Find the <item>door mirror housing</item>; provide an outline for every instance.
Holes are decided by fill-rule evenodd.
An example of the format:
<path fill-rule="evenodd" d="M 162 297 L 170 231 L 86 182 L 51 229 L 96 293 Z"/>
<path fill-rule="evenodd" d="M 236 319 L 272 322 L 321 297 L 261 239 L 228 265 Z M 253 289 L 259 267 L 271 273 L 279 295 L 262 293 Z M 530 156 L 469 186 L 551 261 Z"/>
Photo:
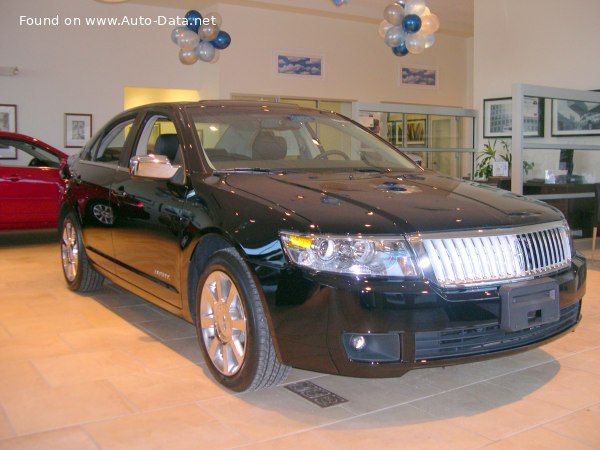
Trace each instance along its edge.
<path fill-rule="evenodd" d="M 174 166 L 166 156 L 162 155 L 142 155 L 132 157 L 130 161 L 130 175 L 138 177 L 149 178 L 165 180 L 169 180 L 176 175 L 181 166 Z"/>

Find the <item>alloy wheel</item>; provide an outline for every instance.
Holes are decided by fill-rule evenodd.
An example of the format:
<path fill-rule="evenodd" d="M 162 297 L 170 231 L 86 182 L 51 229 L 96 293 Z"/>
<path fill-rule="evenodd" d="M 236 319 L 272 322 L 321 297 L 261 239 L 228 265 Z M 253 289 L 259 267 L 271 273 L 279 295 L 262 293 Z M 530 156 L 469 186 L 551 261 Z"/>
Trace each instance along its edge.
<path fill-rule="evenodd" d="M 246 355 L 247 333 L 247 326 L 246 313 L 243 301 L 234 282 L 226 273 L 216 270 L 207 277 L 202 289 L 200 301 L 200 322 L 204 344 L 212 363 L 217 370 L 226 376 L 234 376 L 241 368 Z"/>
<path fill-rule="evenodd" d="M 61 256 L 63 268 L 66 277 L 69 282 L 72 282 L 76 279 L 79 268 L 79 253 L 77 231 L 72 221 L 66 219 L 63 228 L 61 243 Z"/>

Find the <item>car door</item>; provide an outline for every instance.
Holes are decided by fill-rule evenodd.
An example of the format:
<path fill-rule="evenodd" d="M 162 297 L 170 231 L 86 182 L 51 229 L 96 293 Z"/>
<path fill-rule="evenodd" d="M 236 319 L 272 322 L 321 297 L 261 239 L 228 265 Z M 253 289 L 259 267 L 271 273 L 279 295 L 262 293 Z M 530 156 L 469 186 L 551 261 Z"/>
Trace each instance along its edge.
<path fill-rule="evenodd" d="M 133 147 L 131 156 L 142 156 L 152 154 L 161 154 L 169 158 L 172 164 L 182 168 L 172 180 L 162 180 L 131 175 L 125 168 L 119 170 L 111 186 L 111 199 L 116 208 L 116 220 L 112 229 L 118 275 L 145 291 L 177 307 L 181 307 L 180 262 L 182 233 L 189 222 L 189 214 L 186 209 L 185 204 L 188 187 L 185 182 L 181 142 L 181 134 L 168 110 L 155 110 L 147 113 Z"/>
<path fill-rule="evenodd" d="M 129 153 L 133 136 L 132 131 L 136 123 L 137 113 L 120 117 L 108 125 L 84 148 L 79 157 L 70 166 L 72 183 L 69 188 L 73 190 L 72 197 L 76 199 L 78 209 L 82 224 L 82 231 L 87 253 L 91 259 L 106 270 L 114 272 L 114 249 L 111 229 L 114 225 L 116 219 L 114 206 L 111 202 L 110 193 L 110 186 L 118 170 L 123 153 Z"/>
<path fill-rule="evenodd" d="M 31 142 L 9 137 L 0 137 L 0 146 L 3 150 L 3 155 L 10 155 L 10 159 L 0 159 L 0 229 L 21 229 L 55 227 L 57 222 L 59 198 L 64 185 L 59 174 L 61 160 L 60 156 Z"/>

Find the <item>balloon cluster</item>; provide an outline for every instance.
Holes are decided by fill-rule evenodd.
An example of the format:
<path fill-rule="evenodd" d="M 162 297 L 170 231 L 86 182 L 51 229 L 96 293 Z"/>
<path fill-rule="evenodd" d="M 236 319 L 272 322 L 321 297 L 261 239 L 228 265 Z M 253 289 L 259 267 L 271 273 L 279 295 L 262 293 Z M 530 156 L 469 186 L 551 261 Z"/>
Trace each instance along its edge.
<path fill-rule="evenodd" d="M 197 10 L 190 10 L 185 14 L 186 26 L 180 26 L 174 29 L 171 34 L 171 40 L 179 46 L 179 59 L 183 64 L 188 65 L 195 64 L 198 60 L 206 62 L 215 63 L 219 58 L 219 51 L 227 48 L 231 42 L 231 38 L 228 33 L 220 29 L 222 22 L 221 15 L 215 12 L 209 13 L 203 17 Z"/>
<path fill-rule="evenodd" d="M 379 34 L 384 40 L 385 44 L 392 48 L 393 53 L 398 56 L 404 56 L 409 53 L 414 54 L 422 53 L 425 49 L 431 47 L 435 41 L 435 33 L 438 29 L 440 24 L 438 17 L 430 11 L 426 5 L 425 0 L 399 0 L 387 6 L 384 11 L 384 18 L 379 27 Z"/>
<path fill-rule="evenodd" d="M 335 5 L 337 6 L 341 6 L 345 4 L 348 4 L 349 0 L 332 0 Z"/>

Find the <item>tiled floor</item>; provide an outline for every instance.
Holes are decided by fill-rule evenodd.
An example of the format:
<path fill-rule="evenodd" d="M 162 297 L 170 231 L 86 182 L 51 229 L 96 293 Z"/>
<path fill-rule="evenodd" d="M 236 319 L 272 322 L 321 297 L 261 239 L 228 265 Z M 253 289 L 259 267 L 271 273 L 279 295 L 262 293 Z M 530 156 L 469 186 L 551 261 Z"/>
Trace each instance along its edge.
<path fill-rule="evenodd" d="M 256 393 L 233 395 L 213 383 L 202 363 L 193 327 L 108 283 L 95 295 L 84 296 L 67 291 L 62 278 L 57 241 L 52 233 L 0 235 L 0 449 L 55 449 L 214 448 L 361 449 L 366 448 L 523 449 L 600 449 L 600 260 L 591 264 L 582 322 L 577 331 L 541 348 L 514 356 L 473 364 L 415 371 L 396 379 L 353 379 L 293 370 L 289 381 L 310 380 L 350 401 L 324 410 L 280 386 Z"/>

